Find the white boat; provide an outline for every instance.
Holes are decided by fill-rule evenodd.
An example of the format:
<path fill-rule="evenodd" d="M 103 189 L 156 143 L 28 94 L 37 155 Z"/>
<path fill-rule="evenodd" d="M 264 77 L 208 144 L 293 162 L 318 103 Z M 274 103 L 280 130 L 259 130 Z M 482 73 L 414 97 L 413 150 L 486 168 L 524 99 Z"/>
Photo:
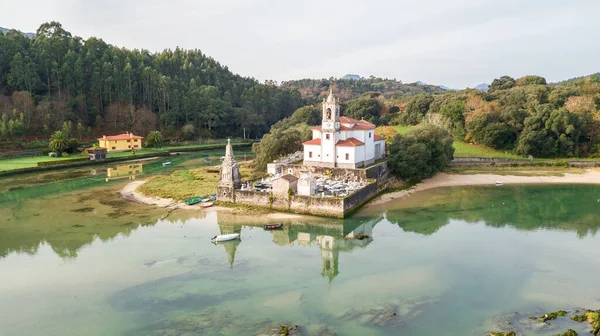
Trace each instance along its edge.
<path fill-rule="evenodd" d="M 495 184 L 497 186 L 502 186 L 503 185 L 503 181 L 496 181 Z"/>
<path fill-rule="evenodd" d="M 221 242 L 239 239 L 240 235 L 239 233 L 232 233 L 234 234 L 217 235 L 211 238 L 211 241 L 216 242 Z"/>
<path fill-rule="evenodd" d="M 202 208 L 207 208 L 213 206 L 213 203 L 209 201 L 210 202 L 204 202 L 204 201 L 199 204 L 199 206 Z"/>
<path fill-rule="evenodd" d="M 163 168 L 164 167 L 168 167 L 171 166 L 171 162 L 166 162 L 162 163 Z"/>

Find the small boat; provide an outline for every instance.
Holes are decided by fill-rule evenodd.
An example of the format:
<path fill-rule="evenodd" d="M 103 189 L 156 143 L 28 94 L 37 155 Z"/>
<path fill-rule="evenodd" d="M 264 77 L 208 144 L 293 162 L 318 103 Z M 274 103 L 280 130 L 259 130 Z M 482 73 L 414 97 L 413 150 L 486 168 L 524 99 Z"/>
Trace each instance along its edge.
<path fill-rule="evenodd" d="M 279 229 L 283 228 L 283 224 L 281 223 L 278 223 L 274 224 L 270 224 L 264 225 L 264 229 L 266 230 L 270 230 Z"/>
<path fill-rule="evenodd" d="M 212 194 L 209 199 L 211 200 L 209 201 L 216 201 L 217 199 L 217 198 L 216 194 Z"/>
<path fill-rule="evenodd" d="M 203 201 L 205 199 L 202 197 L 197 196 L 199 197 L 194 197 L 186 199 L 185 202 L 188 205 L 194 205 L 199 203 Z"/>
<path fill-rule="evenodd" d="M 240 235 L 239 233 L 232 233 L 234 234 L 217 235 L 211 238 L 211 241 L 216 242 L 221 242 L 239 239 Z"/>
<path fill-rule="evenodd" d="M 168 167 L 171 166 L 171 162 L 166 162 L 162 163 L 163 168 L 164 167 Z"/>
<path fill-rule="evenodd" d="M 213 206 L 213 203 L 211 202 L 202 202 L 199 206 L 202 208 L 207 208 Z"/>
<path fill-rule="evenodd" d="M 205 162 L 209 162 L 212 160 L 208 157 L 207 157 L 205 158 L 204 159 Z"/>
<path fill-rule="evenodd" d="M 496 181 L 495 184 L 497 186 L 502 186 L 503 185 L 503 181 Z"/>

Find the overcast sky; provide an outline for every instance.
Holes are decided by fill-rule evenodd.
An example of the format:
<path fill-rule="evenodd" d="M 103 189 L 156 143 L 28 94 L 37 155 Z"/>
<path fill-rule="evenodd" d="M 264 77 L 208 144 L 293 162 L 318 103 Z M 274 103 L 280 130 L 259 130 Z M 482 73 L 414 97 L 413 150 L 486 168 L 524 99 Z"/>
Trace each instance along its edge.
<path fill-rule="evenodd" d="M 157 51 L 167 48 L 198 48 L 239 74 L 263 80 L 272 79 L 279 81 L 303 78 L 340 77 L 348 73 L 394 78 L 407 82 L 419 81 L 456 88 L 472 86 L 506 74 L 516 77 L 529 74 L 542 75 L 551 82 L 600 71 L 600 43 L 600 0 L 320 0 L 209 0 L 30 0 L 26 1 L 0 0 L 0 26 L 34 33 L 41 23 L 54 20 L 62 23 L 64 28 L 73 34 L 85 38 L 96 35 L 113 45 Z"/>

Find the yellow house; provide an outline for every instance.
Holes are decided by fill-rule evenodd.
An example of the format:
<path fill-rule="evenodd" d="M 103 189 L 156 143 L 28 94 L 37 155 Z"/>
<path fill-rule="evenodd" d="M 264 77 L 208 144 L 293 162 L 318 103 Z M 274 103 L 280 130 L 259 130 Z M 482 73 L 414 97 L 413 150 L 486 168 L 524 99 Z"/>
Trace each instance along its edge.
<path fill-rule="evenodd" d="M 112 136 L 104 136 L 101 138 L 97 139 L 99 142 L 99 147 L 106 148 L 108 152 L 115 151 L 125 151 L 135 149 L 137 150 L 142 149 L 142 141 L 143 137 L 135 135 L 132 133 L 126 133 Z"/>

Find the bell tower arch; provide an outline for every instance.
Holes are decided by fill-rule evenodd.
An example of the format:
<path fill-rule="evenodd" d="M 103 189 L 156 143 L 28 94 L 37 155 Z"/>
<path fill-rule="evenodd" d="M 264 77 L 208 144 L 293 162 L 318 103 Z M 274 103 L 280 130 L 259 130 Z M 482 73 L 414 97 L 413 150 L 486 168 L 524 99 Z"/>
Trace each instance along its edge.
<path fill-rule="evenodd" d="M 340 127 L 340 106 L 332 91 L 332 87 L 326 100 L 325 98 L 322 105 L 323 112 L 322 113 L 322 130 L 325 131 L 335 132 L 339 131 Z"/>

